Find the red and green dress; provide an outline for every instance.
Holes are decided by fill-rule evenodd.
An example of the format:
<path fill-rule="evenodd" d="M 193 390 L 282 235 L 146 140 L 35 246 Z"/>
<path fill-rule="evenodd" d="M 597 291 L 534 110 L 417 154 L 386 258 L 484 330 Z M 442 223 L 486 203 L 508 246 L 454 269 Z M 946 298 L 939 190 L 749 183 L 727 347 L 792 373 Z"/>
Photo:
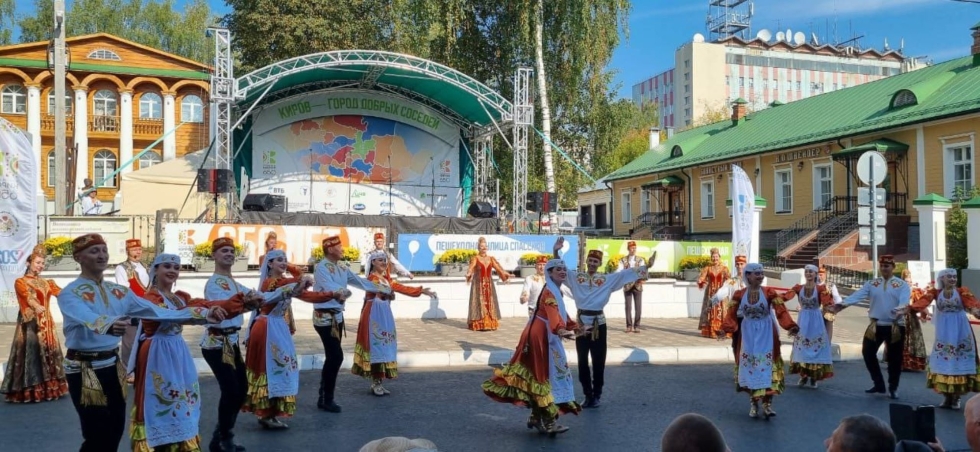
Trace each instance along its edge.
<path fill-rule="evenodd" d="M 395 292 L 412 297 L 422 296 L 422 287 L 414 287 L 403 285 L 387 276 L 380 276 L 372 272 L 366 278 L 380 287 L 390 289 L 392 295 L 388 296 L 381 293 L 367 292 L 358 323 L 353 365 L 351 370 L 352 374 L 376 380 L 397 378 L 397 334 L 391 304 Z"/>

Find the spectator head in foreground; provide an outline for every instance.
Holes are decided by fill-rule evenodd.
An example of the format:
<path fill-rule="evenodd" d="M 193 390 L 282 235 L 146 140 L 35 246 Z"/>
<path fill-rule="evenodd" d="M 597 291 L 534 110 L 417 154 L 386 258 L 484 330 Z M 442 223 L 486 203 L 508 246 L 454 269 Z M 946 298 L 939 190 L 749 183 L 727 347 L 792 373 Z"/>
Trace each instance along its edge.
<path fill-rule="evenodd" d="M 730 452 L 721 432 L 712 421 L 701 415 L 693 413 L 688 413 L 675 418 L 664 432 L 661 442 L 661 451 L 666 452 Z"/>
<path fill-rule="evenodd" d="M 408 452 L 412 451 L 419 452 L 437 452 L 438 450 L 433 442 L 423 438 L 412 439 L 401 437 L 388 437 L 372 441 L 362 446 L 359 452 Z"/>
<path fill-rule="evenodd" d="M 967 437 L 967 441 L 970 447 L 973 452 L 980 452 L 980 396 L 972 396 L 967 402 L 964 409 L 965 423 L 965 432 Z"/>
<path fill-rule="evenodd" d="M 825 442 L 828 452 L 891 452 L 895 450 L 896 444 L 896 438 L 889 425 L 877 417 L 866 414 L 844 417 L 839 425 Z"/>

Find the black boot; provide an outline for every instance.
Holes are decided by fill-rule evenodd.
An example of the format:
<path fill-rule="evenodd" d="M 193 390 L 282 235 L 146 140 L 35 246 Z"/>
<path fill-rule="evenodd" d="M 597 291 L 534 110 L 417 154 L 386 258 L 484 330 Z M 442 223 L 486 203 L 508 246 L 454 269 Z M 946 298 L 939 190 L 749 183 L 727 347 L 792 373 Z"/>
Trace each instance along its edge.
<path fill-rule="evenodd" d="M 326 402 L 325 397 L 325 393 L 323 380 L 321 378 L 319 389 L 319 394 L 317 404 L 317 408 L 322 410 L 325 409 Z"/>
<path fill-rule="evenodd" d="M 222 447 L 221 442 L 222 438 L 221 436 L 219 427 L 216 426 L 213 433 L 212 438 L 209 444 L 209 451 L 212 452 L 226 452 Z"/>

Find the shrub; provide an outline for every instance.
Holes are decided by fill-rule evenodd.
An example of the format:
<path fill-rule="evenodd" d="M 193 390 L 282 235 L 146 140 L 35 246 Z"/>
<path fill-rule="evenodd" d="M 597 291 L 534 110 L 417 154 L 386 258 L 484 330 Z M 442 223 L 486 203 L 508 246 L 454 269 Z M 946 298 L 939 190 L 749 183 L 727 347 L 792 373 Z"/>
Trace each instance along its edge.
<path fill-rule="evenodd" d="M 679 265 L 680 270 L 699 270 L 712 264 L 710 256 L 698 256 L 689 256 L 685 257 L 680 260 Z"/>
<path fill-rule="evenodd" d="M 476 256 L 479 252 L 477 250 L 467 249 L 450 249 L 439 256 L 438 263 L 446 264 L 457 263 L 469 263 L 472 257 Z"/>
<path fill-rule="evenodd" d="M 360 258 L 360 252 L 358 248 L 352 247 L 343 247 L 343 255 L 341 260 L 351 262 L 357 262 Z M 321 254 L 322 256 L 322 249 Z"/>
<path fill-rule="evenodd" d="M 539 256 L 546 256 L 550 257 L 550 255 L 546 255 L 541 253 L 528 253 L 520 256 L 520 265 L 535 265 Z"/>
<path fill-rule="evenodd" d="M 325 256 L 322 247 L 316 246 L 318 247 L 315 247 L 311 250 L 310 259 L 317 262 L 321 261 Z"/>
<path fill-rule="evenodd" d="M 72 239 L 64 236 L 56 236 L 48 239 L 43 242 L 46 254 L 51 257 L 58 257 L 71 256 L 73 253 Z"/>

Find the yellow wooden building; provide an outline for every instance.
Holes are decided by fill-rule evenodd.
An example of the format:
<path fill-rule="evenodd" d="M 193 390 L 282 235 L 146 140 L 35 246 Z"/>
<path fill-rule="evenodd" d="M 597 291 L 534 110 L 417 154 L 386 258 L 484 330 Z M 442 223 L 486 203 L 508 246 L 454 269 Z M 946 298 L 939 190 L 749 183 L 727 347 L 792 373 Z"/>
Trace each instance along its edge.
<path fill-rule="evenodd" d="M 112 202 L 119 186 L 120 176 L 109 177 L 118 167 L 124 172 L 134 171 L 205 148 L 209 142 L 209 66 L 107 34 L 101 33 L 67 38 L 69 61 L 66 86 L 67 136 L 77 147 L 75 179 L 78 189 L 85 178 L 90 178 L 99 186 L 98 197 L 105 203 Z M 64 186 L 54 179 L 54 143 L 53 74 L 47 63 L 48 41 L 0 47 L 0 116 L 30 133 L 34 150 L 39 155 L 41 184 L 48 199 L 53 199 L 55 186 Z M 159 143 L 135 161 L 133 157 L 175 128 Z"/>
<path fill-rule="evenodd" d="M 976 186 L 975 144 L 980 127 L 980 23 L 972 29 L 972 55 L 859 86 L 836 91 L 747 114 L 744 100 L 733 103 L 731 119 L 678 133 L 634 161 L 604 178 L 612 186 L 613 235 L 665 239 L 730 239 L 732 227 L 730 204 L 732 166 L 741 166 L 752 180 L 756 196 L 764 199 L 765 209 L 761 213 L 761 249 L 775 254 L 774 261 L 791 269 L 815 262 L 846 268 L 868 268 L 868 248 L 858 246 L 857 195 L 861 183 L 855 174 L 857 159 L 866 151 L 881 152 L 887 163 L 887 177 L 881 186 L 886 192 L 888 241 L 882 252 L 916 255 L 918 251 L 918 214 L 912 202 L 933 193 L 951 200 Z"/>

